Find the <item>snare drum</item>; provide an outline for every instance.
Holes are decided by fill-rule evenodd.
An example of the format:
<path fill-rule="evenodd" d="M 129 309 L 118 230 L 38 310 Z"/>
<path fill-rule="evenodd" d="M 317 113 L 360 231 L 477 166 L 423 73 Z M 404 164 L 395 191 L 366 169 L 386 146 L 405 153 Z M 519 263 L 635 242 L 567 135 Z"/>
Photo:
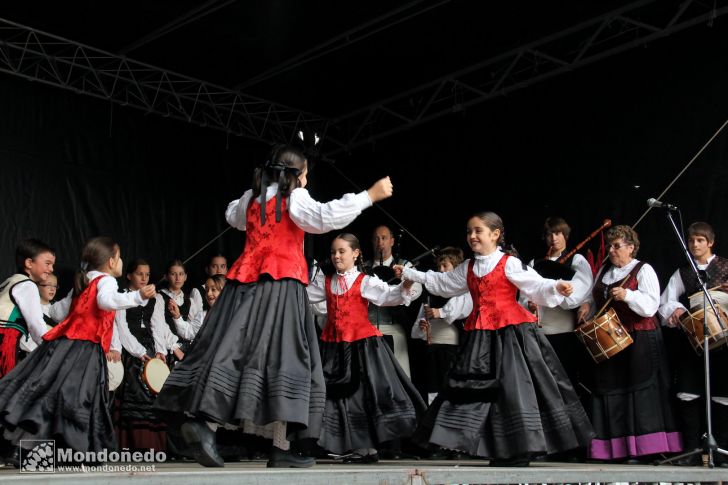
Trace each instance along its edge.
<path fill-rule="evenodd" d="M 716 303 L 724 308 L 728 308 L 728 293 L 722 291 L 714 290 L 709 290 L 708 292 L 711 297 L 714 301 Z M 704 295 L 702 291 L 693 294 L 688 297 L 689 301 L 689 306 L 691 311 L 704 308 Z"/>
<path fill-rule="evenodd" d="M 141 379 L 144 385 L 152 394 L 157 395 L 161 390 L 166 380 L 170 373 L 170 371 L 165 362 L 158 358 L 150 358 L 144 365 L 141 375 Z"/>
<path fill-rule="evenodd" d="M 612 357 L 633 343 L 633 339 L 627 330 L 622 325 L 616 312 L 610 307 L 606 312 L 596 318 L 591 319 L 574 330 L 577 336 L 584 344 L 592 357 L 596 363 L 602 362 Z"/>
<path fill-rule="evenodd" d="M 701 308 L 690 312 L 686 312 L 680 320 L 680 325 L 683 329 L 696 353 L 701 354 L 703 349 L 704 338 L 703 327 L 703 320 L 706 313 L 704 309 Z M 707 315 L 707 325 L 709 333 L 708 337 L 710 350 L 714 349 L 723 345 L 728 345 L 728 327 L 721 326 L 712 308 L 708 308 Z M 724 325 L 728 325 L 728 317 L 720 304 L 716 304 L 716 308 Z"/>
<path fill-rule="evenodd" d="M 121 383 L 123 379 L 124 375 L 124 366 L 121 360 L 117 361 L 107 361 L 109 391 L 113 391 L 117 389 Z"/>

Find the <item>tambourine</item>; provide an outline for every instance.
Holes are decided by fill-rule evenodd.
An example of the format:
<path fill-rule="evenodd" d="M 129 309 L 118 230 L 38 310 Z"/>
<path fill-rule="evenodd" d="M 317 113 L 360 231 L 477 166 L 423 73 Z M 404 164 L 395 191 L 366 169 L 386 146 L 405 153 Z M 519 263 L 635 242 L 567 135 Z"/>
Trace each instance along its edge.
<path fill-rule="evenodd" d="M 170 370 L 165 362 L 158 358 L 151 358 L 144 364 L 141 376 L 142 383 L 152 394 L 157 395 L 161 390 L 166 380 L 170 373 Z"/>
<path fill-rule="evenodd" d="M 109 391 L 113 391 L 117 389 L 123 380 L 124 374 L 124 366 L 121 360 L 117 361 L 107 361 Z"/>

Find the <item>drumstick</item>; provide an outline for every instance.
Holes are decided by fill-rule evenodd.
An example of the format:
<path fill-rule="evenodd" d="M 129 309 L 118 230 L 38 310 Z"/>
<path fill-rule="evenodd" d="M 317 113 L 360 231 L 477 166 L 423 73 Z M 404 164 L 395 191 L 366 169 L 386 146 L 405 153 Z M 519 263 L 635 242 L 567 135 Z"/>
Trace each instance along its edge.
<path fill-rule="evenodd" d="M 430 325 L 429 321 L 427 317 L 427 311 L 429 308 L 429 304 L 425 304 L 424 307 L 425 311 L 424 315 L 425 329 L 427 344 L 430 345 L 432 344 L 432 340 L 431 336 Z M 428 296 L 428 301 L 429 299 L 429 294 Z"/>
<path fill-rule="evenodd" d="M 594 319 L 598 318 L 611 302 L 614 296 L 610 296 L 610 297 L 599 311 L 593 318 Z M 618 287 L 622 288 L 626 282 L 627 282 L 631 275 L 629 273 L 622 281 Z"/>

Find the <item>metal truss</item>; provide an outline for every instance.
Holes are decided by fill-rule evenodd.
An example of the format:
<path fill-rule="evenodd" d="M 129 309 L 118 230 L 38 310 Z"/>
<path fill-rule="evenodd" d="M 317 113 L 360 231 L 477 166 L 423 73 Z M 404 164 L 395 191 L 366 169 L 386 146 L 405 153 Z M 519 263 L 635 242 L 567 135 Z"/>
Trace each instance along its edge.
<path fill-rule="evenodd" d="M 136 61 L 5 20 L 0 18 L 0 71 L 31 80 L 143 110 L 147 112 L 222 131 L 234 135 L 272 143 L 292 141 L 300 129 L 322 132 L 326 122 L 322 117 L 170 71 Z"/>
<path fill-rule="evenodd" d="M 328 126 L 324 151 L 329 157 L 449 114 L 459 112 L 469 107 L 578 68 L 693 26 L 706 23 L 711 26 L 714 19 L 728 12 L 728 0 L 711 0 L 707 2 L 687 0 L 680 3 L 661 0 L 642 0 L 486 60 L 335 119 Z"/>

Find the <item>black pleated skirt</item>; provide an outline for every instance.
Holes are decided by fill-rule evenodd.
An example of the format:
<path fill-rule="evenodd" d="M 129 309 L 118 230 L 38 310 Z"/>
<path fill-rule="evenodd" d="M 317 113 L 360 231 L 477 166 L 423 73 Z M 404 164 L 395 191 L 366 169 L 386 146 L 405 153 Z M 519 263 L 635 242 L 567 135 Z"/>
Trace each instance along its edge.
<path fill-rule="evenodd" d="M 264 279 L 256 283 L 244 284 L 229 280 L 197 335 L 183 361 L 174 368 L 155 402 L 154 408 L 164 413 L 191 415 L 222 424 L 242 426 L 247 419 L 259 427 L 277 421 L 287 422 L 288 439 L 319 438 L 324 409 L 325 388 L 316 331 L 304 285 L 293 279 L 278 280 Z"/>
<path fill-rule="evenodd" d="M 682 439 L 673 415 L 672 400 L 669 393 L 671 380 L 660 328 L 653 330 L 631 332 L 634 343 L 613 357 L 597 365 L 595 371 L 595 382 L 592 395 L 592 413 L 596 437 L 591 444 L 590 457 L 601 459 L 615 459 L 659 453 L 677 452 L 682 450 Z"/>
<path fill-rule="evenodd" d="M 585 412 L 561 364 L 544 334 L 535 325 L 525 323 L 494 330 L 477 330 L 464 333 L 455 363 L 448 375 L 444 389 L 433 402 L 415 434 L 415 439 L 423 445 L 429 443 L 483 457 L 501 459 L 555 453 L 589 445 L 594 432 Z"/>
<path fill-rule="evenodd" d="M 142 381 L 141 376 L 143 369 L 143 365 L 142 360 L 124 352 L 123 360 L 125 371 L 124 378 L 120 387 L 116 392 L 119 404 L 120 418 L 122 422 L 127 424 L 136 422 L 157 423 L 160 421 L 158 413 L 152 409 L 155 399 L 155 395 L 145 387 Z"/>
<path fill-rule="evenodd" d="M 330 374 L 325 372 L 327 379 L 327 396 L 324 414 L 324 426 L 318 441 L 319 446 L 338 455 L 359 448 L 378 448 L 380 443 L 400 438 L 409 438 L 414 432 L 418 419 L 425 412 L 425 405 L 421 397 L 396 360 L 390 348 L 381 337 L 371 337 L 354 342 L 320 342 L 325 371 L 332 368 L 331 363 L 347 361 L 352 368 L 346 373 L 348 382 L 342 382 L 341 376 L 336 376 L 336 391 L 332 393 Z"/>
<path fill-rule="evenodd" d="M 15 444 L 22 439 L 54 439 L 76 451 L 90 451 L 115 450 L 117 446 L 108 404 L 109 395 L 106 358 L 100 345 L 89 341 L 62 338 L 48 342 L 44 342 L 0 381 L 0 426 L 3 430 L 3 437 Z"/>

